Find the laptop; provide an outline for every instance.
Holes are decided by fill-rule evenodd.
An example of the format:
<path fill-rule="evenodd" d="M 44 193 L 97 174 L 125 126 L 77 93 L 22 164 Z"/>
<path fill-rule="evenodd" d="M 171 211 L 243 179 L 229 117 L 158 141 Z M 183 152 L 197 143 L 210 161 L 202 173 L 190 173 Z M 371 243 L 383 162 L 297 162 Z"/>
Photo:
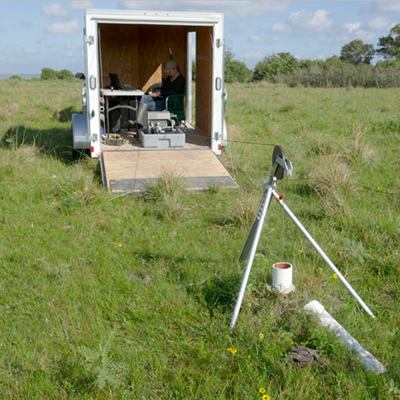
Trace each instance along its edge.
<path fill-rule="evenodd" d="M 135 88 L 129 85 L 123 85 L 121 80 L 118 74 L 110 73 L 109 72 L 110 81 L 111 79 L 110 85 L 114 87 L 114 89 L 121 90 L 135 90 Z"/>

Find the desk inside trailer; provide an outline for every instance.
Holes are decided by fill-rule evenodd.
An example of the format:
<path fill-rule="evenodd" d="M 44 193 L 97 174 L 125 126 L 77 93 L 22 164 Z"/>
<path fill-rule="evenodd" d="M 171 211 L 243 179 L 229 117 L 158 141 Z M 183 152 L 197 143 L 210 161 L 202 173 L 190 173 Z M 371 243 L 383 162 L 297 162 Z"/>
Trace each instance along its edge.
<path fill-rule="evenodd" d="M 144 95 L 143 91 L 139 89 L 125 90 L 105 89 L 101 89 L 100 94 L 104 98 L 105 104 L 106 119 L 105 128 L 105 133 L 110 133 L 110 125 L 109 112 L 118 109 L 126 109 L 137 112 L 138 102 L 139 98 Z M 117 100 L 118 104 L 112 107 L 109 107 L 109 103 L 110 99 Z M 123 104 L 124 101 L 128 101 L 133 99 L 134 103 L 134 108 L 128 104 Z"/>

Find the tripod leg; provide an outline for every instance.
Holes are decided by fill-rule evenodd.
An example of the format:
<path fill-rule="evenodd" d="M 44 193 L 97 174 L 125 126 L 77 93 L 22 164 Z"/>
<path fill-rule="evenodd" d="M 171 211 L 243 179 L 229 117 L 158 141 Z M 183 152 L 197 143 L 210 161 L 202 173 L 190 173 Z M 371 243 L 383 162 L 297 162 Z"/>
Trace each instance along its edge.
<path fill-rule="evenodd" d="M 264 195 L 263 199 L 261 203 L 256 217 L 254 221 L 250 232 L 247 238 L 241 254 L 239 259 L 245 259 L 242 255 L 250 253 L 241 285 L 231 321 L 230 325 L 230 329 L 234 328 L 240 309 L 249 276 L 256 251 L 266 213 L 272 197 L 272 187 L 268 187 Z"/>
<path fill-rule="evenodd" d="M 251 248 L 253 244 L 255 236 L 260 224 L 262 225 L 263 221 L 260 220 L 265 218 L 265 214 L 263 218 L 262 216 L 267 212 L 272 197 L 270 193 L 268 196 L 268 191 L 270 191 L 269 187 L 265 192 L 255 217 L 252 224 L 251 228 L 247 237 L 245 243 L 239 256 L 239 261 L 245 260 L 248 256 Z"/>
<path fill-rule="evenodd" d="M 375 318 L 374 314 L 371 311 L 368 307 L 358 295 L 355 291 L 336 267 L 319 246 L 291 211 L 284 202 L 274 190 L 272 190 L 273 194 L 278 201 L 279 205 L 283 208 L 286 213 L 292 220 L 299 229 L 332 270 L 338 277 L 341 282 L 362 307 L 371 317 Z"/>

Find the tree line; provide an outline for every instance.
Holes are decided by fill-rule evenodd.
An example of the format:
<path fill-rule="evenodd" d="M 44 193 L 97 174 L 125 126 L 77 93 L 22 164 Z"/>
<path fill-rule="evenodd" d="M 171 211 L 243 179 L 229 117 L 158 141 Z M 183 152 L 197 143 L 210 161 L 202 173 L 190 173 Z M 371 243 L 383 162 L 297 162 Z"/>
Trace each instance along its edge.
<path fill-rule="evenodd" d="M 335 55 L 325 60 L 299 60 L 287 52 L 275 53 L 266 57 L 255 65 L 254 70 L 250 70 L 243 62 L 235 60 L 233 52 L 228 48 L 225 53 L 225 82 L 229 83 L 240 82 L 268 81 L 274 83 L 284 83 L 290 86 L 300 85 L 318 87 L 334 86 L 339 87 L 357 86 L 366 87 L 400 87 L 400 24 L 396 24 L 390 31 L 388 35 L 379 38 L 376 49 L 372 44 L 367 44 L 358 39 L 352 41 L 342 47 L 340 56 Z M 374 65 L 370 64 L 376 54 L 384 59 Z"/>

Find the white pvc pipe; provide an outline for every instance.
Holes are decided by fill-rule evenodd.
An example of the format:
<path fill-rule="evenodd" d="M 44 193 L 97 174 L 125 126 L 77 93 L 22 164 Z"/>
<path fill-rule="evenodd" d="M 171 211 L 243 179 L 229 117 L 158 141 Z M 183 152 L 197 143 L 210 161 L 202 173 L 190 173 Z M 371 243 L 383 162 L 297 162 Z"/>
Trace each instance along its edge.
<path fill-rule="evenodd" d="M 292 274 L 293 268 L 291 264 L 283 262 L 281 262 L 273 264 L 273 269 L 272 286 L 275 287 L 279 285 L 286 289 L 289 289 L 292 285 Z"/>
<path fill-rule="evenodd" d="M 326 327 L 336 335 L 342 343 L 355 353 L 360 362 L 365 366 L 366 370 L 374 372 L 378 374 L 383 373 L 386 371 L 385 367 L 370 353 L 363 348 L 335 319 L 330 315 L 318 301 L 314 300 L 304 306 L 305 310 L 314 312 L 318 317 L 322 325 Z"/>

